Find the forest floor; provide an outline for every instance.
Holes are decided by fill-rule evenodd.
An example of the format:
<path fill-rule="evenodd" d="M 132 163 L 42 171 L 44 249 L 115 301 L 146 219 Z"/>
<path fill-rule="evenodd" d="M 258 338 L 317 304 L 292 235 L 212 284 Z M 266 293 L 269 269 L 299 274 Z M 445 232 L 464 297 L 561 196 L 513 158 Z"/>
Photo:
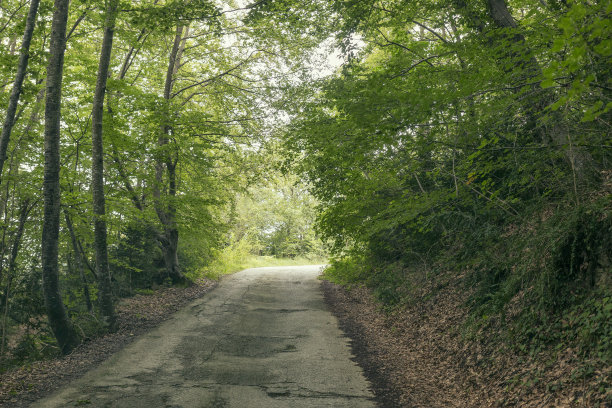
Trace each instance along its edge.
<path fill-rule="evenodd" d="M 609 407 L 612 390 L 601 390 L 601 384 L 609 383 L 611 372 L 610 367 L 595 372 L 588 379 L 577 381 L 571 379 L 584 364 L 573 350 L 568 349 L 555 354 L 548 353 L 531 358 L 498 349 L 500 343 L 495 341 L 467 341 L 462 337 L 461 328 L 467 315 L 466 296 L 459 283 L 450 279 L 443 285 L 423 289 L 419 300 L 391 313 L 384 312 L 369 290 L 363 287 L 345 288 L 324 280 L 323 289 L 327 303 L 340 322 L 340 326 L 351 339 L 356 361 L 363 367 L 381 406 L 386 408 L 405 407 L 417 408 L 452 407 L 522 407 L 526 408 L 547 407 Z"/>
<path fill-rule="evenodd" d="M 86 342 L 73 351 L 70 355 L 49 360 L 41 361 L 0 374 L 0 407 L 24 407 L 36 400 L 49 394 L 95 367 L 131 342 L 138 336 L 157 326 L 192 301 L 202 296 L 216 286 L 217 282 L 209 279 L 201 279 L 188 288 L 163 288 L 149 295 L 138 295 L 121 300 L 117 307 L 118 320 L 120 326 L 118 331 Z"/>

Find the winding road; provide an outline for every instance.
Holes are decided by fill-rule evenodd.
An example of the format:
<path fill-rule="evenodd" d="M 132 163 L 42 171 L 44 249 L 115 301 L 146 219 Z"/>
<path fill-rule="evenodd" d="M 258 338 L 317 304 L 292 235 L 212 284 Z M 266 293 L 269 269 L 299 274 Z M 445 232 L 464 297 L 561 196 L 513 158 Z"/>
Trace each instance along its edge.
<path fill-rule="evenodd" d="M 32 407 L 93 407 L 202 408 L 231 407 L 241 408 L 310 407 L 374 407 L 373 397 L 361 370 L 351 359 L 349 341 L 338 328 L 337 321 L 326 308 L 317 277 L 321 266 L 249 269 L 223 278 L 217 288 L 178 313 L 159 327 L 144 335 L 85 376 L 47 398 L 34 403 Z"/>

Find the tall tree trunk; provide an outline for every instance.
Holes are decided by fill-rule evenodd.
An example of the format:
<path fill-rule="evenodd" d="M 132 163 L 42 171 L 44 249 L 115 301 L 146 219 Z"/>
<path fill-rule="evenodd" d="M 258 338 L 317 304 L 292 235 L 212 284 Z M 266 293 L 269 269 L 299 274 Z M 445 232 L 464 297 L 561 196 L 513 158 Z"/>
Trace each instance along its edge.
<path fill-rule="evenodd" d="M 45 113 L 45 130 L 44 134 L 45 146 L 44 153 L 45 157 L 43 193 L 44 201 L 44 215 L 42 233 L 42 262 L 43 290 L 46 309 L 50 326 L 57 340 L 60 349 L 63 354 L 67 354 L 79 344 L 79 339 L 70 320 L 67 315 L 62 299 L 59 286 L 58 243 L 60 219 L 60 136 L 61 94 L 69 0 L 55 0 L 50 41 L 50 52 L 47 73 Z"/>
<path fill-rule="evenodd" d="M 133 203 L 138 210 L 142 212 L 144 209 L 144 200 L 139 197 L 136 191 L 133 187 L 130 181 L 112 136 L 113 132 L 111 130 L 110 135 L 111 156 L 121 179 L 122 179 L 124 186 L 128 192 Z M 144 45 L 149 34 L 146 28 L 143 28 L 140 32 L 135 42 L 138 46 L 132 45 L 125 57 L 120 70 L 117 76 L 117 80 L 123 80 L 135 59 L 138 54 Z M 112 94 L 107 93 L 107 110 L 111 118 L 110 124 L 113 125 L 112 116 L 113 114 L 111 106 Z M 154 0 L 153 5 L 157 5 L 160 0 Z M 120 96 L 121 92 L 116 92 L 115 95 Z"/>
<path fill-rule="evenodd" d="M 108 263 L 107 230 L 105 215 L 104 179 L 103 170 L 103 107 L 112 49 L 114 30 L 118 4 L 118 0 L 109 0 L 106 12 L 105 28 L 100 57 L 96 87 L 93 103 L 92 118 L 92 188 L 94 216 L 94 242 L 96 258 L 96 274 L 98 278 L 98 298 L 101 312 L 105 325 L 109 331 L 116 331 L 117 323 L 113 305 L 110 273 Z"/>
<path fill-rule="evenodd" d="M 23 82 L 26 74 L 30 54 L 29 49 L 35 25 L 37 13 L 39 5 L 39 0 L 32 0 L 26 20 L 26 24 L 22 41 L 18 66 L 6 113 L 5 119 L 0 137 L 0 180 L 1 180 L 4 163 L 6 159 L 6 154 L 13 126 L 15 122 L 15 118 L 18 102 L 21 94 Z"/>
<path fill-rule="evenodd" d="M 179 234 L 176 219 L 176 210 L 175 201 L 177 188 L 176 183 L 176 168 L 177 160 L 168 148 L 169 139 L 172 129 L 168 112 L 174 79 L 178 63 L 178 58 L 180 54 L 181 42 L 184 28 L 181 24 L 177 28 L 169 59 L 169 63 L 164 86 L 164 98 L 166 102 L 166 110 L 158 141 L 159 153 L 156 165 L 156 180 L 153 193 L 156 212 L 164 230 L 158 238 L 162 249 L 167 274 L 175 284 L 186 280 L 180 271 L 178 259 L 178 244 Z M 161 193 L 165 172 L 167 177 L 167 197 L 162 200 Z"/>

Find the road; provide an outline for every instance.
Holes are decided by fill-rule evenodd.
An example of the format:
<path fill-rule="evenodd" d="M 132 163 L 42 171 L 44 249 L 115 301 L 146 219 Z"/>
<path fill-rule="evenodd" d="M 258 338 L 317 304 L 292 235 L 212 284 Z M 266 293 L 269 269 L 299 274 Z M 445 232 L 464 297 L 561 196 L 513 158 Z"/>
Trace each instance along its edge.
<path fill-rule="evenodd" d="M 93 407 L 134 408 L 138 407 L 157 408 L 234 407 L 238 408 L 313 407 L 374 407 L 373 397 L 361 370 L 351 359 L 349 341 L 338 328 L 337 321 L 327 309 L 317 279 L 320 266 L 249 269 L 223 278 L 217 288 L 178 313 L 159 327 L 144 335 L 85 376 L 47 398 L 34 403 L 32 407 Z"/>

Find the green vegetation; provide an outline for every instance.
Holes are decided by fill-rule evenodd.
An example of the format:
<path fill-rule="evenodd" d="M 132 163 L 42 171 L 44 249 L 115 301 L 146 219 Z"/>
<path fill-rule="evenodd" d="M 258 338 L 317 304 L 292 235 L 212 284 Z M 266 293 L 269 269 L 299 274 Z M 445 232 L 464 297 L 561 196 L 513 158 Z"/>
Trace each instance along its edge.
<path fill-rule="evenodd" d="M 209 265 L 203 269 L 203 275 L 211 279 L 218 280 L 221 276 L 234 273 L 249 268 L 284 266 L 294 266 L 320 264 L 324 264 L 327 262 L 324 258 L 314 257 L 280 258 L 269 256 L 259 256 L 253 255 L 249 252 L 245 253 L 240 253 L 238 249 L 232 247 L 228 247 Z"/>
<path fill-rule="evenodd" d="M 226 245 L 213 253 L 213 261 L 197 272 L 211 278 L 217 279 L 223 275 L 254 267 L 303 265 L 312 264 L 322 264 L 326 262 L 326 252 L 314 229 L 316 202 L 295 176 L 289 175 L 284 176 L 277 171 L 270 170 L 265 174 L 264 179 L 237 196 L 230 206 L 228 224 L 233 226 L 228 232 Z"/>
<path fill-rule="evenodd" d="M 336 283 L 368 285 L 389 309 L 414 300 L 415 290 L 450 273 L 460 276 L 471 313 L 464 327 L 467 339 L 490 342 L 534 356 L 542 351 L 578 349 L 586 372 L 599 372 L 600 387 L 607 388 L 605 369 L 612 361 L 610 314 L 612 278 L 612 127 L 612 2 L 491 0 L 483 1 L 334 1 L 338 20 L 338 38 L 349 60 L 335 76 L 296 89 L 303 97 L 288 110 L 294 119 L 287 129 L 288 148 L 322 206 L 318 218 L 318 230 L 332 245 L 332 265 L 325 275 Z"/>
<path fill-rule="evenodd" d="M 313 230 L 314 201 L 296 177 L 281 175 L 278 154 L 267 146 L 276 121 L 269 105 L 278 100 L 286 83 L 302 83 L 311 53 L 328 35 L 323 23 L 327 12 L 325 2 L 311 2 L 289 26 L 263 8 L 242 6 L 241 2 L 200 0 L 77 1 L 59 0 L 25 1 L 9 0 L 0 4 L 0 113 L 3 118 L 0 142 L 0 369 L 69 351 L 84 339 L 117 329 L 113 304 L 121 297 L 147 293 L 162 285 L 185 285 L 206 273 L 214 276 L 251 265 L 279 263 L 275 258 L 289 258 L 293 264 L 307 257 L 321 257 L 324 251 Z"/>
<path fill-rule="evenodd" d="M 610 300 L 612 296 L 612 1 L 575 0 L 387 0 L 270 0 L 247 2 L 200 0 L 72 1 L 66 15 L 67 0 L 30 1 L 7 0 L 0 7 L 0 109 L 5 117 L 0 144 L 0 317 L 2 363 L 68 352 L 82 336 L 114 330 L 113 300 L 164 284 L 184 284 L 203 275 L 215 277 L 251 266 L 324 260 L 328 245 L 332 263 L 325 276 L 339 283 L 369 285 L 388 309 L 405 305 L 425 282 L 443 282 L 448 273 L 460 277 L 471 314 L 463 329 L 470 341 L 498 335 L 505 348 L 529 355 L 570 347 L 580 352 L 584 377 L 611 363 Z M 328 51 L 344 61 L 334 70 L 322 69 Z M 55 27 L 66 27 L 66 37 L 51 29 Z"/>

